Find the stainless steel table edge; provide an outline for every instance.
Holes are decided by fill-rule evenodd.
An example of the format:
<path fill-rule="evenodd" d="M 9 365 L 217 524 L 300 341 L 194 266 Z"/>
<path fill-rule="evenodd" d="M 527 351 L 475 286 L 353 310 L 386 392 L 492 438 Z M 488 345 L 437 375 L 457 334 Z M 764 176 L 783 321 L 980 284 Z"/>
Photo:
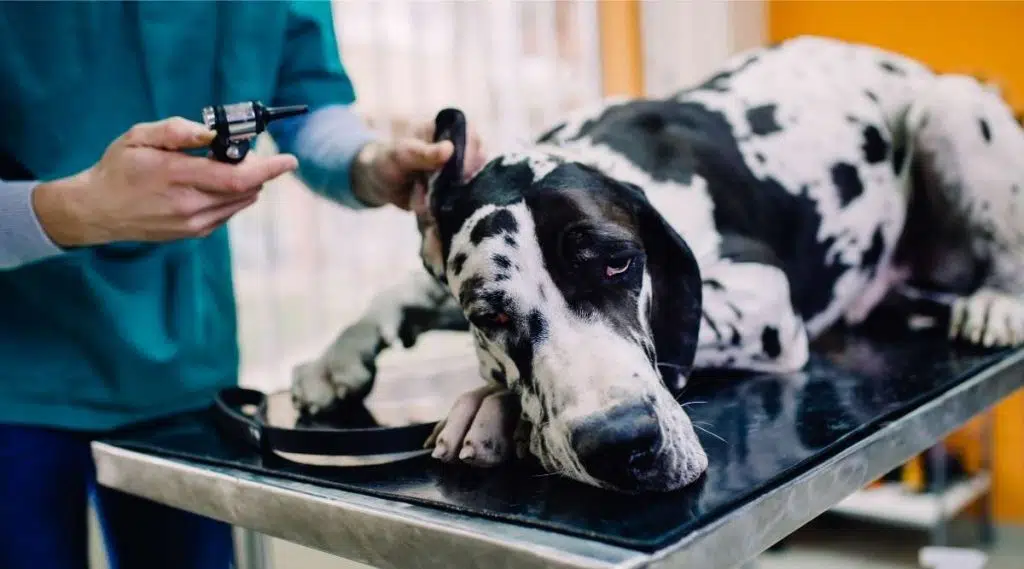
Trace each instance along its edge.
<path fill-rule="evenodd" d="M 934 445 L 947 435 L 1024 385 L 1024 348 L 909 413 L 893 421 L 816 468 L 772 490 L 759 499 L 696 531 L 674 544 L 649 557 L 636 559 L 625 564 L 622 569 L 658 569 L 679 568 L 730 569 L 749 562 L 762 552 L 882 475 Z"/>
<path fill-rule="evenodd" d="M 443 511 L 411 504 L 306 484 L 289 483 L 289 489 L 257 479 L 246 471 L 199 465 L 119 448 L 102 442 L 92 444 L 98 483 L 135 495 L 375 567 L 400 569 L 465 567 L 471 569 L 523 568 L 608 569 L 632 564 L 645 555 L 635 551 L 549 531 Z"/>

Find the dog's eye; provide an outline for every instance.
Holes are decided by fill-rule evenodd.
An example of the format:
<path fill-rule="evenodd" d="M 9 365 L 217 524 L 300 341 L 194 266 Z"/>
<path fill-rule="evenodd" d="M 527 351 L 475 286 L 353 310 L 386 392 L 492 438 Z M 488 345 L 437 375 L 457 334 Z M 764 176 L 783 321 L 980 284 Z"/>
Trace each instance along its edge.
<path fill-rule="evenodd" d="M 613 277 L 620 274 L 625 273 L 629 268 L 632 262 L 632 259 L 628 259 L 624 262 L 611 265 L 607 265 L 605 268 L 605 277 Z"/>
<path fill-rule="evenodd" d="M 473 315 L 470 320 L 475 325 L 480 328 L 491 329 L 503 328 L 510 322 L 510 318 L 508 314 L 504 312 L 492 312 L 488 313 L 478 313 Z"/>
<path fill-rule="evenodd" d="M 642 254 L 629 253 L 606 258 L 603 264 L 602 279 L 604 283 L 630 283 L 634 281 L 637 274 L 637 268 L 642 266 L 643 257 Z"/>

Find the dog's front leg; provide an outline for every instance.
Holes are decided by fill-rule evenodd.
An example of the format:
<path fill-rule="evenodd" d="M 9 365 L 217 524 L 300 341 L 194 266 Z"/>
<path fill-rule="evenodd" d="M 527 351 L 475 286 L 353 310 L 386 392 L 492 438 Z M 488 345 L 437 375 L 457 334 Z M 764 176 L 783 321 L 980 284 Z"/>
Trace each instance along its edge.
<path fill-rule="evenodd" d="M 804 323 L 792 305 L 788 279 L 782 270 L 772 265 L 758 262 L 736 262 L 724 259 L 705 269 L 703 276 L 702 318 L 695 360 L 695 368 L 732 369 L 781 373 L 799 370 L 807 363 L 809 355 L 809 339 Z"/>
<path fill-rule="evenodd" d="M 495 466 L 515 456 L 522 458 L 528 449 L 530 435 L 529 424 L 523 420 L 518 397 L 502 385 L 490 383 L 460 396 L 453 405 L 446 418 L 439 423 L 432 434 L 424 444 L 424 448 L 432 448 L 432 456 L 444 462 L 460 461 L 471 466 L 482 467 Z"/>
<path fill-rule="evenodd" d="M 407 348 L 412 347 L 420 335 L 430 330 L 468 330 L 468 325 L 461 310 L 446 288 L 424 271 L 418 270 L 407 279 L 375 296 L 369 308 L 358 321 L 344 329 L 324 352 L 317 359 L 297 365 L 293 371 L 292 396 L 297 408 L 313 413 L 324 409 L 340 399 L 365 397 L 371 390 L 376 373 L 376 358 L 385 349 L 400 341 Z"/>

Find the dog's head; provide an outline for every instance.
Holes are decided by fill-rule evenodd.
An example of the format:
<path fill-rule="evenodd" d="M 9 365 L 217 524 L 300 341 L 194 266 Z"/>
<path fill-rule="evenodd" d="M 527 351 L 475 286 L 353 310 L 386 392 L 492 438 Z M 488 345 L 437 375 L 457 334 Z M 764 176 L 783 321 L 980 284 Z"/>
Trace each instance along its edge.
<path fill-rule="evenodd" d="M 668 491 L 693 482 L 705 469 L 708 461 L 689 420 L 670 390 L 680 385 L 692 366 L 700 321 L 701 283 L 697 264 L 687 245 L 650 204 L 638 187 L 615 180 L 583 164 L 547 155 L 506 155 L 495 158 L 469 180 L 462 179 L 466 126 L 462 112 L 448 108 L 437 115 L 436 138 L 451 140 L 456 150 L 451 160 L 428 184 L 428 214 L 421 219 L 424 265 L 456 295 L 474 334 L 483 375 L 508 386 L 521 400 L 524 417 L 534 426 L 529 448 L 548 470 L 591 484 L 623 491 Z"/>

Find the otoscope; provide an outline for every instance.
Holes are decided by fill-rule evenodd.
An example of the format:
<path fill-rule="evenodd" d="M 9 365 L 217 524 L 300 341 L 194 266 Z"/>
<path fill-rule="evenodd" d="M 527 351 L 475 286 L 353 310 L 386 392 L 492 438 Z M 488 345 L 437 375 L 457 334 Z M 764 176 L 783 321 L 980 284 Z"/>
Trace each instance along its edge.
<path fill-rule="evenodd" d="M 308 107 L 303 105 L 268 107 L 256 100 L 232 104 L 209 106 L 202 109 L 202 122 L 217 133 L 210 147 L 215 159 L 219 161 L 234 164 L 241 162 L 251 148 L 251 140 L 264 131 L 271 121 L 301 115 L 308 112 Z"/>

